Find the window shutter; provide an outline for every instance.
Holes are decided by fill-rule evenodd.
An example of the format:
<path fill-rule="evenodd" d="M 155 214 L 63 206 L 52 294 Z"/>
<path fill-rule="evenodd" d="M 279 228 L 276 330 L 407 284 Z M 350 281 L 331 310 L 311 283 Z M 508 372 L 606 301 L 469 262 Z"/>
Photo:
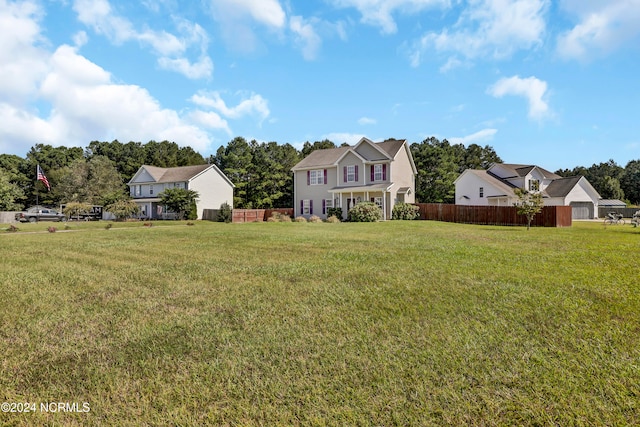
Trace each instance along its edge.
<path fill-rule="evenodd" d="M 358 182 L 358 165 L 355 165 L 355 181 Z"/>
<path fill-rule="evenodd" d="M 373 182 L 374 180 L 374 173 L 375 165 L 371 165 L 370 168 L 370 181 Z"/>
<path fill-rule="evenodd" d="M 309 214 L 312 215 L 313 213 L 313 200 L 311 200 L 313 199 L 309 200 Z"/>
<path fill-rule="evenodd" d="M 324 183 L 326 186 L 327 182 L 327 169 L 324 169 Z"/>
<path fill-rule="evenodd" d="M 384 164 L 382 166 L 382 172 L 383 178 L 382 176 L 383 181 L 386 181 L 387 177 L 386 176 L 387 166 L 388 165 Z"/>
<path fill-rule="evenodd" d="M 344 181 L 346 184 L 347 180 L 347 168 L 345 165 L 343 168 Z"/>
<path fill-rule="evenodd" d="M 310 172 L 308 169 L 307 174 L 307 185 L 310 185 Z"/>
<path fill-rule="evenodd" d="M 302 215 L 304 212 L 304 200 L 300 200 L 300 214 Z"/>
<path fill-rule="evenodd" d="M 326 213 L 326 201 L 324 198 L 322 201 L 322 214 L 325 215 Z"/>

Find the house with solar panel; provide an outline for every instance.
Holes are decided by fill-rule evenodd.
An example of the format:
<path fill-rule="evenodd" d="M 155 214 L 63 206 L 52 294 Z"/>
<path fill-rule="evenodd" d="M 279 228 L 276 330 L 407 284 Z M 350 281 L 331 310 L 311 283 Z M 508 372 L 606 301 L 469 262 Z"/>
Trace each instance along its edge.
<path fill-rule="evenodd" d="M 202 219 L 204 209 L 219 209 L 222 204 L 226 202 L 233 208 L 233 193 L 234 185 L 218 167 L 212 164 L 166 168 L 144 165 L 140 167 L 136 173 L 128 183 L 131 198 L 140 207 L 140 217 L 148 219 L 173 219 L 176 214 L 171 212 L 162 203 L 158 195 L 166 189 L 181 188 L 198 192 L 198 198 L 196 202 L 198 219 Z"/>
<path fill-rule="evenodd" d="M 486 170 L 467 169 L 455 180 L 455 203 L 459 205 L 490 206 L 512 206 L 519 200 L 514 190 L 518 188 L 534 192 L 541 192 L 545 206 L 572 206 L 572 219 L 590 219 L 597 218 L 600 196 L 584 176 L 562 177 L 543 168 L 533 165 L 509 164 L 495 163 Z"/>
<path fill-rule="evenodd" d="M 348 211 L 359 202 L 369 201 L 378 205 L 382 211 L 382 219 L 390 219 L 393 206 L 399 202 L 415 203 L 415 179 L 417 172 L 411 152 L 406 140 L 388 139 L 381 142 L 375 142 L 363 137 L 356 145 L 335 148 L 315 150 L 292 168 L 294 175 L 294 208 L 295 216 L 309 217 L 313 215 L 325 219 L 330 208 L 338 207 L 342 209 L 343 220 L 347 218 Z"/>

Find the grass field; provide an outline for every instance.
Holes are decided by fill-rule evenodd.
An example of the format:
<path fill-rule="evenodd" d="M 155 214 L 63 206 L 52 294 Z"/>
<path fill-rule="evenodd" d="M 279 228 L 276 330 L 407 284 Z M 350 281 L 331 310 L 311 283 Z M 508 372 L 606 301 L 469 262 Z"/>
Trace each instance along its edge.
<path fill-rule="evenodd" d="M 68 232 L 47 233 L 45 224 L 21 225 L 19 233 L 0 232 L 0 350 L 0 401 L 37 403 L 35 413 L 0 412 L 0 425 L 227 425 L 231 426 L 324 425 L 478 425 L 640 425 L 640 230 L 627 226 L 604 227 L 599 223 L 578 223 L 564 229 L 478 226 L 419 221 L 367 224 L 224 224 L 200 222 L 188 227 L 184 223 L 116 224 L 108 231 L 103 223 L 71 224 Z M 84 412 L 45 412 L 40 404 L 60 401 Z"/>

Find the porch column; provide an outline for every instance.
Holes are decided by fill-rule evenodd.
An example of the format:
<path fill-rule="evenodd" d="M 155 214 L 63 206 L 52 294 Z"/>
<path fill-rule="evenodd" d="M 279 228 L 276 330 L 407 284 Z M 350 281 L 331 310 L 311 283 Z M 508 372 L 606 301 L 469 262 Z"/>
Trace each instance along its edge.
<path fill-rule="evenodd" d="M 386 191 L 383 190 L 382 194 L 383 194 L 382 202 L 383 206 L 383 220 L 387 221 L 386 220 Z"/>

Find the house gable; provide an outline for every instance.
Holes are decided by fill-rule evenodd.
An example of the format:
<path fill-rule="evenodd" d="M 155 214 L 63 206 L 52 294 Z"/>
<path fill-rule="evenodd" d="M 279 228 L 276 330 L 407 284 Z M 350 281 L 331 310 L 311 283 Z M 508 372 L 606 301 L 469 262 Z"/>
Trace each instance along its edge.
<path fill-rule="evenodd" d="M 348 210 L 357 202 L 368 201 L 376 203 L 383 209 L 383 218 L 390 218 L 394 204 L 401 201 L 411 203 L 415 201 L 415 176 L 417 172 L 412 157 L 405 140 L 388 139 L 382 142 L 375 142 L 363 137 L 355 146 L 318 150 L 311 153 L 292 168 L 294 175 L 294 207 L 298 215 L 326 215 L 327 207 L 341 207 L 345 218 Z M 317 173 L 321 171 L 327 176 L 321 184 Z"/>
<path fill-rule="evenodd" d="M 144 165 L 139 168 L 139 169 L 129 182 L 129 184 L 133 184 L 152 183 L 157 182 L 157 178 L 151 174 L 148 166 Z M 156 169 L 158 168 L 153 168 Z"/>
<path fill-rule="evenodd" d="M 384 160 L 388 161 L 392 159 L 390 155 L 376 144 L 368 139 L 363 137 L 356 145 L 353 149 L 362 159 L 366 159 L 368 161 L 382 161 Z"/>

